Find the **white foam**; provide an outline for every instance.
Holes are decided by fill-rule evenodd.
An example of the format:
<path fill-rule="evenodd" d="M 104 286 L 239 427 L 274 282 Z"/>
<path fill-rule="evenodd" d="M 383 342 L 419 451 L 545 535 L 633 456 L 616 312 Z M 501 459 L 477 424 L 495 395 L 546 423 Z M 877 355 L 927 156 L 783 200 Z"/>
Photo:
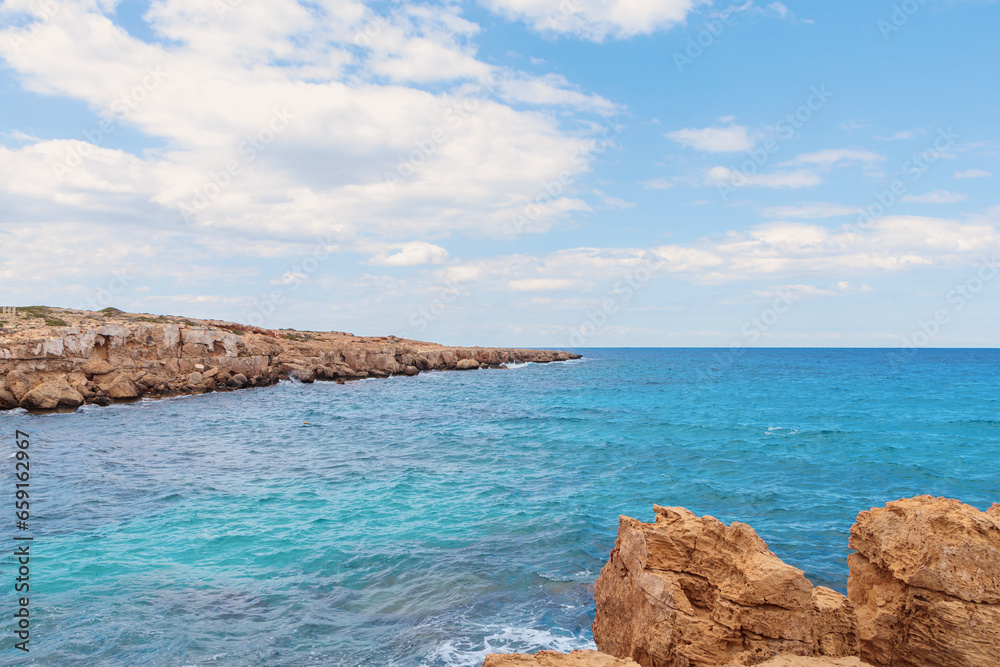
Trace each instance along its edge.
<path fill-rule="evenodd" d="M 486 656 L 492 653 L 533 653 L 543 650 L 553 650 L 566 653 L 578 649 L 597 649 L 592 640 L 565 634 L 555 634 L 551 630 L 523 627 L 501 627 L 496 629 L 482 640 L 453 640 L 446 642 L 433 651 L 423 665 L 438 665 L 443 664 L 449 667 L 481 667 Z"/>

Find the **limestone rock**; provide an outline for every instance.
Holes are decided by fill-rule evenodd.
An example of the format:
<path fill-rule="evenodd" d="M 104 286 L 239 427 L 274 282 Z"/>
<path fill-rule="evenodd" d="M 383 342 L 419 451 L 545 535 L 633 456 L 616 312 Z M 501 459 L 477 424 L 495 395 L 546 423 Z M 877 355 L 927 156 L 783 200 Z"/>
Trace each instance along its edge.
<path fill-rule="evenodd" d="M 914 667 L 926 665 L 961 667 L 1000 665 L 1000 515 L 995 504 L 987 513 L 955 500 L 921 496 L 889 503 L 884 507 L 861 512 L 851 531 L 850 546 L 858 552 L 849 556 L 848 593 L 857 609 L 862 658 L 879 667 Z"/>
<path fill-rule="evenodd" d="M 825 587 L 814 588 L 799 570 L 782 562 L 749 526 L 735 522 L 729 527 L 712 517 L 697 517 L 686 509 L 654 506 L 656 523 L 646 524 L 621 516 L 616 545 L 594 588 L 597 611 L 592 632 L 599 649 L 617 657 L 630 657 L 644 667 L 717 667 L 724 664 L 755 665 L 783 653 L 813 656 L 845 657 L 858 654 L 856 620 L 847 598 Z"/>
<path fill-rule="evenodd" d="M 81 371 L 86 374 L 91 376 L 98 375 L 106 375 L 111 373 L 116 369 L 106 360 L 98 358 L 90 358 L 81 366 Z"/>
<path fill-rule="evenodd" d="M 133 399 L 141 397 L 142 393 L 138 387 L 128 375 L 123 373 L 118 375 L 114 380 L 107 385 L 103 387 L 104 392 L 109 398 L 116 399 Z"/>
<path fill-rule="evenodd" d="M 287 377 L 304 382 L 412 375 L 427 369 L 453 369 L 463 359 L 462 367 L 492 366 L 505 361 L 534 361 L 545 363 L 562 359 L 563 355 L 550 351 L 481 348 L 445 348 L 436 344 L 390 337 L 359 337 L 345 332 L 277 332 L 239 324 L 164 316 L 135 315 L 118 311 L 103 313 L 54 308 L 47 311 L 70 325 L 65 327 L 49 327 L 37 318 L 21 318 L 0 332 L 0 376 L 13 400 L 0 393 L 0 407 L 20 403 L 37 385 L 62 378 L 89 403 L 104 403 L 115 398 L 200 393 L 208 391 L 272 385 Z M 124 373 L 129 380 L 117 380 Z"/>
<path fill-rule="evenodd" d="M 761 664 L 760 667 L 871 667 L 868 663 L 862 662 L 859 658 L 855 657 L 832 658 L 826 657 L 810 657 L 790 655 L 782 655 Z"/>
<path fill-rule="evenodd" d="M 27 393 L 31 390 L 32 386 L 30 381 L 24 372 L 14 369 L 7 374 L 6 381 L 8 388 L 19 403 Z"/>
<path fill-rule="evenodd" d="M 0 381 L 0 410 L 7 410 L 19 407 L 19 402 L 9 390 L 5 382 Z"/>
<path fill-rule="evenodd" d="M 620 659 L 595 651 L 574 651 L 568 654 L 559 653 L 554 651 L 542 651 L 533 655 L 521 654 L 493 654 L 486 656 L 483 667 L 640 667 L 630 659 Z"/>
<path fill-rule="evenodd" d="M 455 366 L 456 370 L 470 370 L 479 368 L 480 365 L 479 362 L 473 359 L 462 359 L 457 362 Z"/>
<path fill-rule="evenodd" d="M 71 386 L 65 379 L 48 380 L 35 387 L 25 394 L 19 403 L 21 407 L 31 410 L 53 410 L 61 408 L 76 408 L 83 404 L 85 398 Z"/>

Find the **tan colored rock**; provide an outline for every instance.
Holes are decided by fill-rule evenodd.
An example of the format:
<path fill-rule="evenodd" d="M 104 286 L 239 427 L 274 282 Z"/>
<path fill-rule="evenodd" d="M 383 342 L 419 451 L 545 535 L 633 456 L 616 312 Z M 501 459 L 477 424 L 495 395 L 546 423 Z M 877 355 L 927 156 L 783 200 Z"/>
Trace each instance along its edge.
<path fill-rule="evenodd" d="M 8 388 L 12 394 L 19 403 L 28 392 L 32 389 L 32 385 L 25 373 L 16 369 L 9 372 L 6 377 L 6 383 Z"/>
<path fill-rule="evenodd" d="M 592 632 L 599 650 L 618 657 L 630 657 L 644 667 L 717 667 L 724 664 L 755 665 L 783 653 L 813 656 L 845 657 L 858 654 L 856 620 L 847 598 L 825 587 L 814 588 L 799 570 L 782 562 L 750 527 L 735 521 L 730 527 L 709 516 L 699 518 L 686 509 L 654 506 L 656 523 L 646 524 L 621 516 L 616 545 L 594 588 L 597 612 Z"/>
<path fill-rule="evenodd" d="M 523 654 L 492 654 L 487 656 L 482 667 L 640 667 L 630 659 L 621 659 L 595 651 L 574 651 L 568 654 L 559 653 L 554 651 L 542 651 L 533 655 Z"/>
<path fill-rule="evenodd" d="M 458 361 L 455 366 L 456 370 L 470 370 L 479 368 L 480 366 L 479 362 L 474 359 L 466 358 Z"/>
<path fill-rule="evenodd" d="M 851 531 L 850 546 L 858 552 L 849 556 L 848 594 L 857 609 L 862 658 L 879 667 L 914 667 L 933 664 L 945 667 L 976 667 L 1000 664 L 1000 512 L 995 504 L 986 513 L 956 500 L 923 496 L 888 503 L 885 507 L 861 512 Z"/>
<path fill-rule="evenodd" d="M 84 397 L 72 387 L 65 379 L 56 379 L 44 382 L 30 390 L 20 401 L 20 406 L 29 410 L 53 410 L 63 408 L 75 409 L 84 403 Z"/>
<path fill-rule="evenodd" d="M 123 373 L 118 375 L 114 380 L 102 388 L 106 396 L 113 399 L 133 399 L 141 397 L 142 393 L 139 388 L 128 375 Z"/>
<path fill-rule="evenodd" d="M 388 337 L 358 337 L 344 332 L 279 332 L 224 322 L 112 312 L 102 313 L 49 307 L 45 313 L 68 322 L 68 327 L 47 327 L 41 318 L 21 318 L 0 332 L 0 378 L 7 378 L 8 390 L 18 403 L 37 385 L 56 376 L 70 376 L 70 385 L 89 402 L 104 403 L 111 400 L 103 389 L 126 373 L 142 395 L 170 395 L 240 387 L 231 377 L 239 374 L 249 378 L 243 386 L 268 386 L 288 377 L 302 381 L 380 378 L 436 368 L 453 368 L 458 359 L 480 360 L 491 365 L 497 360 L 550 362 L 562 358 L 557 352 L 484 348 L 447 348 L 431 343 Z M 128 387 L 123 388 L 125 394 L 135 393 Z"/>
<path fill-rule="evenodd" d="M 760 667 L 872 667 L 868 663 L 862 662 L 859 658 L 855 657 L 832 658 L 826 657 L 811 657 L 788 655 L 783 655 L 761 664 Z"/>
<path fill-rule="evenodd" d="M 9 390 L 5 382 L 0 381 L 0 410 L 7 410 L 19 407 L 19 402 Z"/>
<path fill-rule="evenodd" d="M 81 371 L 86 374 L 91 376 L 100 375 L 106 375 L 113 372 L 114 368 L 107 360 L 98 358 L 90 358 L 81 366 Z"/>

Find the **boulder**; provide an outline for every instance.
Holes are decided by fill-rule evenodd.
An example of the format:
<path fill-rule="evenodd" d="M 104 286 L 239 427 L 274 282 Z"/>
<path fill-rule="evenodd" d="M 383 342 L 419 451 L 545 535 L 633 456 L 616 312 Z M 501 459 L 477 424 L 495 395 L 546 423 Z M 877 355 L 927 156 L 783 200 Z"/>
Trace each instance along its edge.
<path fill-rule="evenodd" d="M 725 664 L 756 665 L 785 652 L 805 656 L 845 657 L 858 655 L 857 627 L 852 607 L 847 598 L 827 588 L 812 586 L 801 571 L 781 561 L 749 526 L 735 521 L 730 527 L 709 516 L 699 518 L 686 509 L 654 506 L 656 521 L 651 525 L 621 516 L 616 545 L 595 586 L 596 616 L 592 630 L 598 649 L 615 657 L 630 657 L 644 667 L 718 667 Z"/>
<path fill-rule="evenodd" d="M 83 404 L 85 398 L 64 379 L 56 379 L 47 381 L 35 387 L 23 396 L 20 402 L 21 407 L 31 410 L 53 410 L 61 408 L 76 408 Z"/>
<path fill-rule="evenodd" d="M 204 380 L 203 374 L 199 371 L 195 371 L 188 375 L 187 385 L 191 387 L 201 385 Z"/>
<path fill-rule="evenodd" d="M 241 388 L 245 387 L 248 381 L 247 377 L 244 374 L 238 373 L 231 376 L 227 382 L 227 385 L 233 388 Z"/>
<path fill-rule="evenodd" d="M 415 376 L 419 374 L 420 370 L 415 366 L 410 365 L 406 366 L 404 371 L 407 376 Z"/>
<path fill-rule="evenodd" d="M 474 359 L 462 359 L 457 362 L 455 366 L 456 370 L 470 370 L 479 368 L 480 366 L 479 362 Z"/>
<path fill-rule="evenodd" d="M 115 369 L 107 360 L 98 358 L 95 357 L 87 360 L 82 366 L 80 370 L 84 373 L 90 376 L 99 375 L 106 375 L 112 373 Z"/>
<path fill-rule="evenodd" d="M 138 398 L 142 396 L 142 392 L 129 375 L 122 373 L 117 376 L 108 384 L 102 387 L 105 393 L 109 398 L 122 400 Z"/>
<path fill-rule="evenodd" d="M 19 403 L 23 398 L 32 388 L 31 382 L 27 377 L 25 373 L 19 370 L 11 370 L 6 377 L 6 383 L 9 390 Z"/>
<path fill-rule="evenodd" d="M 948 667 L 976 667 L 1000 664 L 1000 506 L 994 505 L 987 513 L 955 500 L 923 496 L 888 503 L 885 507 L 861 512 L 851 530 L 850 546 L 857 551 L 848 557 L 849 568 L 848 593 L 857 610 L 861 657 L 877 667 L 915 667 L 929 665 Z"/>
<path fill-rule="evenodd" d="M 19 407 L 19 402 L 9 390 L 5 382 L 0 381 L 0 410 L 7 410 Z"/>
<path fill-rule="evenodd" d="M 568 654 L 559 653 L 554 651 L 542 651 L 533 655 L 521 654 L 492 654 L 486 656 L 483 667 L 640 667 L 630 659 L 621 659 L 599 652 L 598 651 L 574 651 Z"/>

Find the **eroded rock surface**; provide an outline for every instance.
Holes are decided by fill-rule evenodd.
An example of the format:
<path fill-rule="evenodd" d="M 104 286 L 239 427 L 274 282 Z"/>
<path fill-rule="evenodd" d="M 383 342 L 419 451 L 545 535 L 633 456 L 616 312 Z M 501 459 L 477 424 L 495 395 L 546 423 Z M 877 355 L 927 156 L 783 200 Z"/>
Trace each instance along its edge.
<path fill-rule="evenodd" d="M 698 517 L 686 509 L 654 506 L 656 521 L 652 525 L 621 516 L 616 545 L 594 588 L 597 612 L 592 631 L 599 650 L 618 657 L 630 657 L 644 667 L 718 667 L 722 665 L 756 665 L 781 654 L 839 657 L 858 655 L 856 619 L 847 598 L 827 588 L 812 586 L 801 571 L 782 562 L 750 527 L 736 521 L 729 527 L 712 517 Z"/>
<path fill-rule="evenodd" d="M 138 315 L 116 311 L 96 312 L 34 307 L 0 330 L 0 410 L 21 407 L 40 410 L 73 409 L 84 402 L 105 405 L 115 400 L 129 400 L 147 396 L 171 396 L 271 385 L 282 379 L 344 381 L 370 377 L 411 376 L 427 370 L 471 370 L 479 368 L 499 368 L 508 362 L 556 362 L 580 357 L 566 352 L 496 348 L 449 348 L 431 343 L 388 337 L 358 337 L 348 333 L 277 331 L 224 322 Z"/>
<path fill-rule="evenodd" d="M 955 500 L 923 496 L 888 503 L 886 507 L 861 512 L 851 530 L 850 545 L 857 553 L 849 555 L 848 593 L 857 610 L 862 657 L 878 667 L 981 667 L 1000 664 L 1000 504 L 984 512 Z"/>
<path fill-rule="evenodd" d="M 552 651 L 542 651 L 533 655 L 523 654 L 493 654 L 486 657 L 483 667 L 640 667 L 630 659 L 621 659 L 595 651 L 574 651 L 568 654 L 564 654 Z"/>

